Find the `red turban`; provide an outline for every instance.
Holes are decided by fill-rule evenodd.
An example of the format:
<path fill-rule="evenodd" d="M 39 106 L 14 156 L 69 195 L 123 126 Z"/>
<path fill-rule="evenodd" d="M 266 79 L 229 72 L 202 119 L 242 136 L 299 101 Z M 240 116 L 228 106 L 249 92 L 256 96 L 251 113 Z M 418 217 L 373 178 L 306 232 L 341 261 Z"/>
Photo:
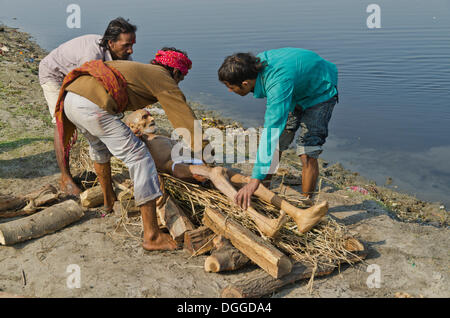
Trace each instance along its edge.
<path fill-rule="evenodd" d="M 187 75 L 188 71 L 191 67 L 192 63 L 190 59 L 182 53 L 174 51 L 165 51 L 159 50 L 156 54 L 155 61 L 161 64 L 178 69 L 184 76 Z"/>

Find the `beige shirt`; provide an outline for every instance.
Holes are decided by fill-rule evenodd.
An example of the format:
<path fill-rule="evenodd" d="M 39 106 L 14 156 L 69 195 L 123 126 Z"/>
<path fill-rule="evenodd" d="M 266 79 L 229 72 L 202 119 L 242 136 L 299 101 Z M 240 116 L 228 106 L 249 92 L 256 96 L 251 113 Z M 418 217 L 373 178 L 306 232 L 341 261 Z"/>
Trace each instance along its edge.
<path fill-rule="evenodd" d="M 75 38 L 64 43 L 50 52 L 39 64 L 39 80 L 41 85 L 42 85 L 48 82 L 53 82 L 61 85 L 65 76 L 73 69 L 79 67 L 87 61 L 96 60 L 110 61 L 112 58 L 110 52 L 99 46 L 102 35 L 89 34 Z"/>
<path fill-rule="evenodd" d="M 104 63 L 116 69 L 123 75 L 127 82 L 127 89 L 129 101 L 126 110 L 131 111 L 143 108 L 154 103 L 159 102 L 167 115 L 169 120 L 174 128 L 187 128 L 191 134 L 191 147 L 194 148 L 194 127 L 196 118 L 191 108 L 187 105 L 185 96 L 179 88 L 177 84 L 168 71 L 162 66 L 129 61 L 121 61 L 117 60 Z M 88 99 L 110 113 L 114 114 L 118 112 L 118 107 L 112 96 L 108 94 L 103 86 L 92 76 L 86 75 L 78 78 L 65 89 L 82 96 Z M 201 130 L 201 126 L 196 128 Z"/>

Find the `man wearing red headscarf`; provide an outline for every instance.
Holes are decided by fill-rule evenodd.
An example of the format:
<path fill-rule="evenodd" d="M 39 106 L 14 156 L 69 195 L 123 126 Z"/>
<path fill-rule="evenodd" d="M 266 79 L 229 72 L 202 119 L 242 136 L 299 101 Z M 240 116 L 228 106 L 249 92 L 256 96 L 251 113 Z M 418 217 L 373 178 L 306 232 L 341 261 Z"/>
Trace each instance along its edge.
<path fill-rule="evenodd" d="M 111 211 L 116 198 L 112 187 L 110 157 L 113 155 L 123 161 L 129 170 L 134 187 L 135 204 L 140 207 L 144 230 L 143 248 L 147 250 L 169 250 L 177 248 L 176 242 L 167 234 L 160 231 L 156 217 L 156 199 L 162 195 L 154 162 L 146 146 L 120 119 L 119 115 L 125 111 L 137 110 L 159 101 L 174 128 L 186 128 L 191 134 L 191 148 L 194 149 L 194 130 L 202 129 L 193 112 L 186 102 L 185 96 L 177 85 L 187 74 L 192 64 L 186 53 L 173 48 L 162 48 L 149 64 L 127 61 L 116 61 L 88 63 L 68 74 L 63 84 L 55 113 L 58 127 L 66 152 L 70 149 L 75 126 L 83 133 L 89 142 L 89 152 L 102 188 L 104 197 L 104 208 L 107 212 Z"/>

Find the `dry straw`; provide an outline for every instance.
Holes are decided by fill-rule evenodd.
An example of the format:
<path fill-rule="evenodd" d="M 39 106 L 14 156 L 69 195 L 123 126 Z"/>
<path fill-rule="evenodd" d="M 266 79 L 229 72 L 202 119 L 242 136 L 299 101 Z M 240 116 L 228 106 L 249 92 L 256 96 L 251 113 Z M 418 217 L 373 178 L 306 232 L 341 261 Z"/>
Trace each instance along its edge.
<path fill-rule="evenodd" d="M 356 256 L 350 252 L 345 248 L 345 244 L 348 234 L 345 227 L 339 224 L 330 217 L 325 217 L 318 225 L 308 232 L 304 234 L 299 233 L 296 224 L 293 220 L 288 221 L 280 231 L 276 238 L 268 240 L 296 261 L 309 263 L 314 266 L 323 265 L 334 265 L 339 262 L 343 262 L 352 263 Z M 188 211 L 194 222 L 200 224 L 206 206 L 217 209 L 227 214 L 228 217 L 232 218 L 259 236 L 259 232 L 247 213 L 232 203 L 227 197 L 217 190 L 204 187 L 200 185 L 189 183 L 166 174 L 160 174 L 163 178 L 165 191 L 172 196 L 183 210 Z M 276 219 L 279 215 L 279 211 L 276 207 L 255 197 L 252 203 L 256 210 L 268 217 Z M 297 204 L 287 196 L 279 195 L 295 206 Z"/>

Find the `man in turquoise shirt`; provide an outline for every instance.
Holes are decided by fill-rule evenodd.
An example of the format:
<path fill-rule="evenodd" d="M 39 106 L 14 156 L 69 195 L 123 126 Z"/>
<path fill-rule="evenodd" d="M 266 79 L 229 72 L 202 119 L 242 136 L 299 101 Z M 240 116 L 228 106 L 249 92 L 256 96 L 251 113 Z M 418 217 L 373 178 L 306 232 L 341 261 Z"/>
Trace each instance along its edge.
<path fill-rule="evenodd" d="M 303 165 L 302 172 L 302 192 L 308 199 L 315 190 L 319 171 L 317 159 L 322 151 L 322 147 L 328 135 L 328 123 L 337 100 L 337 69 L 335 65 L 311 51 L 298 48 L 282 48 L 263 52 L 255 56 L 250 53 L 238 53 L 227 57 L 218 71 L 219 80 L 225 84 L 231 91 L 243 97 L 252 91 L 255 98 L 267 98 L 264 127 L 257 153 L 257 159 L 253 169 L 251 182 L 242 188 L 237 194 L 235 199 L 237 204 L 246 209 L 250 203 L 251 197 L 259 185 L 272 172 L 271 166 L 274 156 L 277 164 L 282 151 L 286 150 L 294 138 L 297 128 L 302 128 L 297 140 L 297 153 L 300 157 Z"/>

